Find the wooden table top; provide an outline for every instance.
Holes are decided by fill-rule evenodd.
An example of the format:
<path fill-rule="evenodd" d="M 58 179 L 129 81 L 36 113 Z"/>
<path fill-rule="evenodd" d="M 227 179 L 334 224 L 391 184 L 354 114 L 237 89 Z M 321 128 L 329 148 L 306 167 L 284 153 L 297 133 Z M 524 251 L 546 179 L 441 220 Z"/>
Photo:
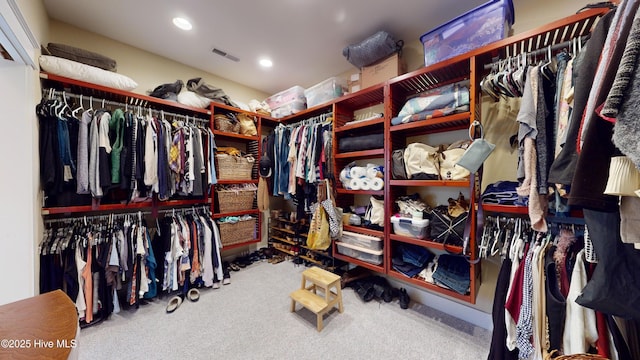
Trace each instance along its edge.
<path fill-rule="evenodd" d="M 78 317 L 75 305 L 63 291 L 58 290 L 0 306 L 0 359 L 67 359 L 70 353 L 77 345 Z"/>

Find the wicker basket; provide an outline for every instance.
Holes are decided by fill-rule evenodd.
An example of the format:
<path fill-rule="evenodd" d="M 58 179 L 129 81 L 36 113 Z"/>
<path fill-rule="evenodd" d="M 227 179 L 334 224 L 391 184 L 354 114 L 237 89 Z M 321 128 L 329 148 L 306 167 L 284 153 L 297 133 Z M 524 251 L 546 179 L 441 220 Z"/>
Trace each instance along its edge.
<path fill-rule="evenodd" d="M 240 122 L 236 120 L 233 120 L 228 117 L 224 115 L 219 114 L 214 116 L 214 129 L 225 132 L 234 133 L 238 134 L 240 131 Z"/>
<path fill-rule="evenodd" d="M 248 242 L 256 239 L 256 219 L 254 218 L 250 220 L 239 221 L 235 223 L 218 223 L 220 233 L 220 237 L 223 247 L 235 244 Z"/>
<path fill-rule="evenodd" d="M 215 156 L 217 164 L 217 179 L 222 180 L 251 180 L 252 176 L 252 169 L 255 162 L 254 158 L 251 156 L 234 156 L 226 154 L 216 154 Z"/>
<path fill-rule="evenodd" d="M 253 203 L 256 196 L 256 190 L 217 190 L 216 193 L 218 196 L 218 200 L 220 212 L 229 212 L 238 211 L 249 210 L 253 208 Z"/>

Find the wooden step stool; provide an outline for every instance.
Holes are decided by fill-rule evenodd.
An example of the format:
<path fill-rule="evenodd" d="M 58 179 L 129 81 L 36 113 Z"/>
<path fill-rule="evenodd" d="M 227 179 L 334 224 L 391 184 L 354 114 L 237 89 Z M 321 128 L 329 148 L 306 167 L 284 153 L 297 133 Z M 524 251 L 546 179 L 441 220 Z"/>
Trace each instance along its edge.
<path fill-rule="evenodd" d="M 343 313 L 343 306 L 340 279 L 341 280 L 340 276 L 314 266 L 302 272 L 302 281 L 301 288 L 291 293 L 291 312 L 295 312 L 295 306 L 296 302 L 300 303 L 306 308 L 315 313 L 317 317 L 317 331 L 323 330 L 323 315 L 337 305 L 340 313 Z M 323 297 L 318 294 L 318 289 L 322 289 Z"/>

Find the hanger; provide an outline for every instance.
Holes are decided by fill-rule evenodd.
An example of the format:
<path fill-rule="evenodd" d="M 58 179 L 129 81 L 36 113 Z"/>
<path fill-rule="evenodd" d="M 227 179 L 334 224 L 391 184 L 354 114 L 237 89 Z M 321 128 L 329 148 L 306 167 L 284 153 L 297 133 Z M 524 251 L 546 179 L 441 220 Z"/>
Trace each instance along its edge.
<path fill-rule="evenodd" d="M 76 109 L 72 110 L 72 113 L 71 113 L 73 117 L 77 118 L 77 114 L 80 110 L 84 111 L 83 102 L 83 96 L 81 93 L 79 96 L 79 105 Z"/>

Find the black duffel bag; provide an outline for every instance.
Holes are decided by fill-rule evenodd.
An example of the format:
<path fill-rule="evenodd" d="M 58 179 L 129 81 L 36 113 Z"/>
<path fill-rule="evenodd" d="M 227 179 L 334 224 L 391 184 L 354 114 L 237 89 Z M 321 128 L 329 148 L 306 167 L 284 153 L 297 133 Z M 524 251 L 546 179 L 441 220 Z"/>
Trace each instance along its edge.
<path fill-rule="evenodd" d="M 358 136 L 350 137 L 346 137 L 339 139 L 339 152 L 350 152 L 367 150 L 374 149 L 382 149 L 384 146 L 384 134 L 373 134 Z"/>

